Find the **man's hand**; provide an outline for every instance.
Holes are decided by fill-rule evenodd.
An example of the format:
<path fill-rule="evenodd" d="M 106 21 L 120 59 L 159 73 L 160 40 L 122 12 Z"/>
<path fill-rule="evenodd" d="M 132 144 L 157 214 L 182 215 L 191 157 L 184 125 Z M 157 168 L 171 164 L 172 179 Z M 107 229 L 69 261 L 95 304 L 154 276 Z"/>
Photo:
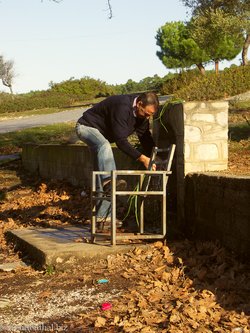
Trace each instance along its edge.
<path fill-rule="evenodd" d="M 139 161 L 144 164 L 145 168 L 148 169 L 150 161 L 150 158 L 142 154 L 138 159 L 138 161 Z M 156 171 L 156 166 L 154 163 L 152 166 L 152 170 L 155 171 Z"/>

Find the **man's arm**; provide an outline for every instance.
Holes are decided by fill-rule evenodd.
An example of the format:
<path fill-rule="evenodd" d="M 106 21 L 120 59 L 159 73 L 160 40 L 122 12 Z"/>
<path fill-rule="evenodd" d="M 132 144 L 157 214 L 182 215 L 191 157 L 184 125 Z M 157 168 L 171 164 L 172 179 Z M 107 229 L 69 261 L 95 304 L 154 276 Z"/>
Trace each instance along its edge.
<path fill-rule="evenodd" d="M 122 138 L 124 139 L 120 139 L 115 142 L 118 148 L 126 154 L 137 161 L 141 154 L 137 149 L 136 149 L 128 142 L 127 138 Z"/>
<path fill-rule="evenodd" d="M 145 151 L 146 155 L 142 154 L 141 155 L 137 160 L 144 164 L 145 168 L 148 169 L 150 161 L 149 155 L 150 156 L 151 156 L 152 150 L 155 145 L 154 141 L 152 137 L 151 133 L 149 129 L 149 123 L 147 120 L 143 125 L 142 127 L 137 129 L 137 134 L 140 142 L 142 146 L 144 151 Z M 152 166 L 152 170 L 156 171 L 156 166 L 154 163 Z"/>

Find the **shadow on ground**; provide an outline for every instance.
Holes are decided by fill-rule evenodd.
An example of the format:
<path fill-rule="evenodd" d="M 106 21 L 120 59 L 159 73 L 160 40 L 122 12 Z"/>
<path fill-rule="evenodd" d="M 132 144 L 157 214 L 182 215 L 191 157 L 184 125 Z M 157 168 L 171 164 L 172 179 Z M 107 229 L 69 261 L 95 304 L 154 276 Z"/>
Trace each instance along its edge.
<path fill-rule="evenodd" d="M 113 332 L 120 332 L 126 321 L 132 326 L 141 323 L 141 328 L 152 327 L 157 331 L 166 332 L 176 332 L 185 328 L 185 332 L 211 332 L 217 327 L 217 332 L 231 332 L 234 327 L 246 327 L 245 321 L 249 320 L 250 310 L 250 270 L 249 263 L 244 263 L 217 243 L 208 242 L 191 241 L 184 239 L 176 241 L 167 241 L 167 247 L 160 242 L 147 252 L 136 250 L 130 254 L 113 257 L 112 261 L 108 261 L 103 272 L 104 276 L 115 272 L 118 279 L 133 280 L 133 287 L 113 305 L 113 311 L 105 314 L 97 310 L 91 310 L 80 317 L 76 315 L 69 318 L 57 318 L 58 323 L 67 321 L 67 325 L 72 325 L 72 333 L 79 325 L 87 331 L 102 332 L 101 328 L 95 327 L 97 318 L 101 316 L 105 318 L 104 327 L 114 327 Z M 5 199 L 1 201 L 0 221 L 2 234 L 0 239 L 3 250 L 9 247 L 4 242 L 4 233 L 7 228 L 17 228 L 31 226 L 54 226 L 70 224 L 82 224 L 84 220 L 90 216 L 90 206 L 89 197 L 83 198 L 80 195 L 81 190 L 63 182 L 53 181 L 46 181 L 25 173 L 19 161 L 1 167 L 1 178 L 5 174 L 5 179 L 1 186 L 1 190 L 5 195 Z M 85 267 L 81 267 L 81 274 L 84 274 Z M 116 315 L 116 324 L 111 324 L 114 320 Z"/>

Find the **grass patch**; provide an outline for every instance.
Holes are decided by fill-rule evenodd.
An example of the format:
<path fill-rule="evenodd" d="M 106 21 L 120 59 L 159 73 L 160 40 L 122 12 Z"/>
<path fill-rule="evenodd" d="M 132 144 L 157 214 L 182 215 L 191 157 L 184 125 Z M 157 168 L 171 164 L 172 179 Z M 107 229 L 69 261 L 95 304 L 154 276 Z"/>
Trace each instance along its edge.
<path fill-rule="evenodd" d="M 71 137 L 75 135 L 74 126 L 75 128 L 75 122 L 69 123 L 63 123 L 31 128 L 19 131 L 1 134 L 0 135 L 0 154 L 7 154 L 16 152 L 20 151 L 22 146 L 27 143 L 43 144 L 58 143 L 68 143 Z"/>
<path fill-rule="evenodd" d="M 229 108 L 230 112 L 231 110 L 235 111 L 248 110 L 250 111 L 250 100 L 233 100 L 229 102 Z"/>

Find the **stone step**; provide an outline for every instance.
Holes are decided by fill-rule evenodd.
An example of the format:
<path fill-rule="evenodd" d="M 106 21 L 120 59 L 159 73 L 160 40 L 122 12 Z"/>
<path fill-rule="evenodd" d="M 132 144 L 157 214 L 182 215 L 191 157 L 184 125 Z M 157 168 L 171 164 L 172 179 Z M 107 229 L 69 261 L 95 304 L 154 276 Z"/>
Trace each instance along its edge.
<path fill-rule="evenodd" d="M 9 262 L 0 264 L 0 272 L 14 272 L 18 269 L 22 267 L 26 267 L 26 264 L 24 262 L 20 261 L 16 261 L 14 262 Z"/>
<path fill-rule="evenodd" d="M 15 244 L 15 248 L 20 251 L 33 261 L 38 266 L 44 268 L 49 267 L 53 267 L 54 269 L 61 270 L 77 264 L 95 259 L 107 258 L 108 255 L 127 252 L 136 246 L 133 244 L 126 244 L 111 246 L 107 243 L 94 244 L 90 243 L 90 232 L 89 227 L 85 227 L 67 226 L 68 227 L 52 228 L 32 228 L 13 230 L 7 232 L 7 236 L 8 240 Z"/>

